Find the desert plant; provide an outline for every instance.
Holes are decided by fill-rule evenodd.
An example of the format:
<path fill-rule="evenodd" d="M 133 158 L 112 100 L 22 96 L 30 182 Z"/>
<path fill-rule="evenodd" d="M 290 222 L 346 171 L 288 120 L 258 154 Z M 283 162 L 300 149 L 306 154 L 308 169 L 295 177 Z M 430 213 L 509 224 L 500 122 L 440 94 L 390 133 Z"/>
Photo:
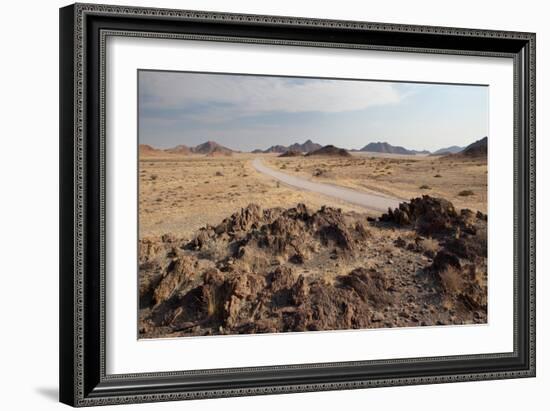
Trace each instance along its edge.
<path fill-rule="evenodd" d="M 430 237 L 422 240 L 421 244 L 423 251 L 433 256 L 436 254 L 440 247 L 438 241 Z"/>
<path fill-rule="evenodd" d="M 216 318 L 221 316 L 223 312 L 223 301 L 220 295 L 219 290 L 215 287 L 210 287 L 205 289 L 203 296 L 203 302 L 205 306 L 207 314 L 210 317 Z"/>
<path fill-rule="evenodd" d="M 427 190 L 431 189 L 431 187 L 427 185 L 423 185 L 418 188 L 420 189 L 427 189 Z"/>
<path fill-rule="evenodd" d="M 462 272 L 457 268 L 453 266 L 449 266 L 439 273 L 439 277 L 443 288 L 445 292 L 451 295 L 459 295 L 463 290 L 465 284 L 464 280 L 462 276 Z"/>
<path fill-rule="evenodd" d="M 474 192 L 471 190 L 463 190 L 458 193 L 459 196 L 470 196 L 474 195 Z"/>

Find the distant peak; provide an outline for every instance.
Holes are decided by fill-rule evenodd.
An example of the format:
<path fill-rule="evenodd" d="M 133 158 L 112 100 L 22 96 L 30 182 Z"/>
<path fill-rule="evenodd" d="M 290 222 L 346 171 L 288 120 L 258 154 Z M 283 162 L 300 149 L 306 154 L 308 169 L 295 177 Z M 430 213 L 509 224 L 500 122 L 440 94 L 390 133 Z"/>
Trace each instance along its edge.
<path fill-rule="evenodd" d="M 408 155 L 425 154 L 429 154 L 428 150 L 417 151 L 419 150 L 413 150 L 407 149 L 401 146 L 393 146 L 387 142 L 383 142 L 377 141 L 379 142 L 372 142 L 360 149 L 360 151 L 375 152 L 394 154 Z"/>

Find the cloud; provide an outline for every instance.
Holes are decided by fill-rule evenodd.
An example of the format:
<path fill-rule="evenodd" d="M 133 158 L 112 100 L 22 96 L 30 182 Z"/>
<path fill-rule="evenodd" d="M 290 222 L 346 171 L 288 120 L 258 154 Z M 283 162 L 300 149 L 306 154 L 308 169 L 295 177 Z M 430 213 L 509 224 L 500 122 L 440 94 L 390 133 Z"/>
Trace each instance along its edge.
<path fill-rule="evenodd" d="M 370 107 L 398 103 L 404 98 L 404 94 L 394 84 L 381 82 L 331 80 L 233 75 L 221 75 L 169 72 L 146 72 L 140 72 L 140 101 L 142 112 L 146 115 L 168 117 L 190 116 L 198 120 L 206 113 L 215 113 L 218 120 L 239 116 L 246 116 L 276 112 L 296 113 L 309 112 L 334 113 L 363 110 Z"/>

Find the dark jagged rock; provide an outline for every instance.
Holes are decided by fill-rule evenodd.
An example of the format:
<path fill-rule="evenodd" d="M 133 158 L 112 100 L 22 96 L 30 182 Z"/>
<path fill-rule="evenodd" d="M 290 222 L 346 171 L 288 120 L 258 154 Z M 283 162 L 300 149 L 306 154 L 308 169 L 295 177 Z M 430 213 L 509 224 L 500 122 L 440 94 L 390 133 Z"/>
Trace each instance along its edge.
<path fill-rule="evenodd" d="M 165 300 L 169 299 L 173 293 L 177 292 L 182 289 L 186 285 L 188 285 L 194 273 L 194 260 L 188 257 L 183 256 L 181 257 L 170 261 L 163 275 L 155 289 L 153 295 L 153 303 L 158 304 Z"/>
<path fill-rule="evenodd" d="M 464 226 L 464 219 L 456 211 L 452 203 L 444 199 L 425 195 L 421 197 L 412 199 L 407 203 L 401 203 L 398 208 L 393 210 L 389 209 L 387 214 L 383 214 L 380 218 L 381 221 L 394 223 L 401 226 L 413 225 L 420 234 L 424 235 L 445 234 L 454 231 L 457 227 Z"/>
<path fill-rule="evenodd" d="M 319 156 L 340 157 L 351 157 L 351 154 L 347 150 L 333 146 L 334 145 L 328 145 L 323 147 L 316 150 L 310 152 L 305 155 L 308 156 Z"/>
<path fill-rule="evenodd" d="M 456 211 L 451 203 L 445 200 L 424 196 L 403 204 L 381 217 L 383 223 L 367 221 L 365 216 L 326 206 L 314 211 L 299 203 L 296 207 L 263 209 L 255 204 L 251 204 L 228 217 L 216 226 L 206 225 L 189 242 L 171 235 L 142 239 L 139 244 L 140 290 L 140 337 L 330 330 L 427 324 L 452 323 L 451 319 L 441 317 L 440 309 L 418 311 L 419 303 L 411 293 L 425 286 L 420 279 L 425 277 L 426 289 L 436 289 L 441 297 L 429 295 L 430 305 L 447 298 L 473 317 L 473 312 L 477 312 L 476 322 L 486 320 L 486 305 L 487 223 L 485 215 L 467 210 Z M 398 229 L 404 232 L 379 245 L 375 243 L 383 238 L 378 230 L 394 232 Z M 455 275 L 453 287 L 449 286 L 450 275 Z"/>
<path fill-rule="evenodd" d="M 438 252 L 431 267 L 431 268 L 437 272 L 443 271 L 445 269 L 450 266 L 457 268 L 461 268 L 460 259 L 455 255 L 445 250 L 441 250 L 443 251 Z"/>

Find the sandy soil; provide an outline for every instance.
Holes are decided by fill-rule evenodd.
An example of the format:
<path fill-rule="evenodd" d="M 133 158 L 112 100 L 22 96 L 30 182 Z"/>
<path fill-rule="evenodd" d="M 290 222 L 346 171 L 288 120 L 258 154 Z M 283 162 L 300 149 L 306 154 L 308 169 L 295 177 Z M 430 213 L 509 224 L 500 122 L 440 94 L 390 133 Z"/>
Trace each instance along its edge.
<path fill-rule="evenodd" d="M 325 205 L 341 208 L 346 211 L 366 212 L 374 216 L 380 213 L 349 204 L 329 197 L 289 188 L 258 172 L 252 166 L 252 160 L 259 156 L 245 153 L 226 157 L 211 157 L 198 155 L 182 156 L 167 156 L 141 157 L 139 164 L 139 213 L 140 237 L 168 233 L 180 236 L 190 236 L 197 230 L 207 224 L 215 225 L 238 209 L 254 203 L 264 207 L 291 207 L 302 202 L 315 209 Z M 266 159 L 275 158 L 277 155 L 261 155 Z"/>
<path fill-rule="evenodd" d="M 316 157 L 280 158 L 276 155 L 239 153 L 228 156 L 182 155 L 158 155 L 141 157 L 139 175 L 139 278 L 140 308 L 138 329 L 141 338 L 229 334 L 487 323 L 487 257 L 486 214 L 487 165 L 485 159 L 436 158 L 432 157 L 374 156 L 358 153 L 346 158 Z M 407 201 L 386 214 L 309 191 L 299 191 L 255 170 L 252 162 L 259 157 L 273 169 L 309 180 L 338 185 L 367 193 L 379 193 Z M 460 195 L 470 189 L 471 195 Z"/>
<path fill-rule="evenodd" d="M 266 163 L 279 170 L 313 180 L 331 183 L 361 190 L 378 192 L 406 200 L 425 194 L 450 200 L 457 208 L 468 208 L 476 211 L 487 212 L 487 161 L 485 157 L 475 158 L 386 155 L 367 153 L 353 153 L 353 157 L 345 159 L 337 158 L 292 157 L 288 158 L 271 157 L 265 160 Z M 463 195 L 465 190 L 470 190 L 473 194 Z"/>
<path fill-rule="evenodd" d="M 334 184 L 317 181 L 299 176 L 288 174 L 271 167 L 266 166 L 260 158 L 255 158 L 252 163 L 253 167 L 259 172 L 275 179 L 286 185 L 294 188 L 328 196 L 369 209 L 377 210 L 383 212 L 398 207 L 401 201 L 395 198 L 382 194 L 368 192 L 364 190 L 353 189 Z"/>

